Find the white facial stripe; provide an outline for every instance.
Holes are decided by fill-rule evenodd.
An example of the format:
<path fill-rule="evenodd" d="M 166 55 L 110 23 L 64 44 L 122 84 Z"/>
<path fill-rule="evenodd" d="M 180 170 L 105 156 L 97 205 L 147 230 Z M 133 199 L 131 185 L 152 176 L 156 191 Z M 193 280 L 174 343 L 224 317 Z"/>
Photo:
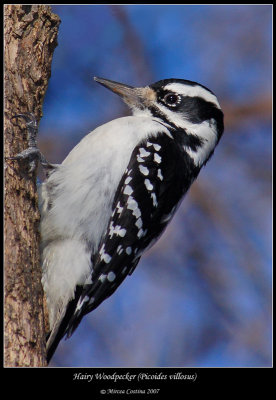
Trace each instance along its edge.
<path fill-rule="evenodd" d="M 200 86 L 193 86 L 185 85 L 178 83 L 170 83 L 163 88 L 166 90 L 172 91 L 179 94 L 180 94 L 184 96 L 195 97 L 200 97 L 204 99 L 204 100 L 215 104 L 219 109 L 221 108 L 215 95 L 214 95 Z"/>
<path fill-rule="evenodd" d="M 161 104 L 159 104 L 155 106 L 166 116 L 167 120 L 171 122 L 177 126 L 185 129 L 186 124 L 186 120 L 185 120 L 183 115 L 175 112 L 175 111 L 170 110 L 165 106 Z"/>
<path fill-rule="evenodd" d="M 190 155 L 196 165 L 201 166 L 208 157 L 213 149 L 214 149 L 217 142 L 217 137 L 215 125 L 213 124 L 210 125 L 208 121 L 196 125 L 194 124 L 190 124 L 190 128 L 187 129 L 187 133 L 195 135 L 201 139 L 203 139 L 203 144 L 194 151 L 190 148 L 186 146 L 184 148 L 186 152 Z"/>

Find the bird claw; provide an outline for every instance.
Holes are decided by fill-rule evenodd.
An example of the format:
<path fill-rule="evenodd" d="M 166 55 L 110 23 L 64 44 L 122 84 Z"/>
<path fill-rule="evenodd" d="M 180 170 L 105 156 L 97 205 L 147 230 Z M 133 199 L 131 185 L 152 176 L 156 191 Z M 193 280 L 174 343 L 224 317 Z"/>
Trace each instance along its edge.
<path fill-rule="evenodd" d="M 5 160 L 15 160 L 20 162 L 21 161 L 28 163 L 30 167 L 28 171 L 31 172 L 32 172 L 35 170 L 36 166 L 36 161 L 40 159 L 40 152 L 38 148 L 29 147 L 16 155 L 11 157 L 5 157 Z"/>
<path fill-rule="evenodd" d="M 25 162 L 29 164 L 29 171 L 30 173 L 34 171 L 36 167 L 38 160 L 45 169 L 51 169 L 55 168 L 55 165 L 49 163 L 39 150 L 37 146 L 37 140 L 36 142 L 38 128 L 37 121 L 33 113 L 29 112 L 26 113 L 20 113 L 12 116 L 11 119 L 19 118 L 23 118 L 26 122 L 27 131 L 28 135 L 28 148 L 16 155 L 11 157 L 6 157 L 5 160 L 14 160 L 21 161 Z"/>
<path fill-rule="evenodd" d="M 26 124 L 30 124 L 31 123 L 36 126 L 37 126 L 37 122 L 35 117 L 33 113 L 29 112 L 25 113 L 21 113 L 13 115 L 11 118 L 12 119 L 20 117 L 24 118 L 26 120 Z"/>

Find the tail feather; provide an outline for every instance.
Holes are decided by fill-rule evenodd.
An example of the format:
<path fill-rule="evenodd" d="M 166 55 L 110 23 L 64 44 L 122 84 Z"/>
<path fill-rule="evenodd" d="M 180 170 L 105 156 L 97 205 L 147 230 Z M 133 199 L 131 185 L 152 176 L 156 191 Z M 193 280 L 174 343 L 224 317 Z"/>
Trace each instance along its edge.
<path fill-rule="evenodd" d="M 66 308 L 56 321 L 48 337 L 46 345 L 47 359 L 48 364 L 56 350 L 59 343 L 66 334 L 67 334 L 68 324 L 72 317 L 75 311 L 78 301 L 83 289 L 82 286 L 77 286 L 75 293 L 75 297 L 69 302 Z"/>

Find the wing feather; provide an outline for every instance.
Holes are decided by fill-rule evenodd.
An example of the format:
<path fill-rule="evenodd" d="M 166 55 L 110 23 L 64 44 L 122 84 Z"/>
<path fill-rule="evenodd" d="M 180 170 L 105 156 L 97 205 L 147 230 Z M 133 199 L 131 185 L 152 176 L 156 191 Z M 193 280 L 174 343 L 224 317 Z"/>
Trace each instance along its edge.
<path fill-rule="evenodd" d="M 103 236 L 100 244 L 98 253 L 93 257 L 93 268 L 92 275 L 84 286 L 83 290 L 77 302 L 74 314 L 69 323 L 66 331 L 68 338 L 73 333 L 84 315 L 96 308 L 100 303 L 112 294 L 127 276 L 133 272 L 144 250 L 152 245 L 162 233 L 173 215 L 180 200 L 185 192 L 183 170 L 183 160 L 179 158 L 179 149 L 176 149 L 175 144 L 166 134 L 157 138 L 151 138 L 142 142 L 134 149 L 127 167 L 116 192 L 113 202 L 112 213 L 107 230 Z"/>
<path fill-rule="evenodd" d="M 179 145 L 167 135 L 160 134 L 156 137 L 150 137 L 146 140 L 141 141 L 132 152 L 129 163 L 121 179 L 114 197 L 112 212 L 107 229 L 101 240 L 98 251 L 93 257 L 93 267 L 91 276 L 87 279 L 83 287 L 76 287 L 75 296 L 68 305 L 65 315 L 56 335 L 59 341 L 64 335 L 70 337 L 79 324 L 83 316 L 93 310 L 114 292 L 126 277 L 132 273 L 136 267 L 143 252 L 154 244 L 173 216 L 180 201 L 190 185 L 192 177 L 189 164 L 185 164 L 185 158 L 180 156 Z M 52 348 L 57 345 L 55 340 Z"/>

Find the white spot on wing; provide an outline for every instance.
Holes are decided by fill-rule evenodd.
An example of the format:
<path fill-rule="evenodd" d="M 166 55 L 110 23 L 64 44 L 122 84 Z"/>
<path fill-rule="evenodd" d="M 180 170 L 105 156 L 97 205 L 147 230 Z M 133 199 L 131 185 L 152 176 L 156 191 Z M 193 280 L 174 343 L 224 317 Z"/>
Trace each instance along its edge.
<path fill-rule="evenodd" d="M 126 229 L 122 228 L 120 225 L 116 225 L 114 229 L 114 227 L 112 221 L 111 223 L 110 229 L 109 236 L 112 238 L 114 234 L 118 235 L 122 237 L 124 237 L 126 232 Z"/>
<path fill-rule="evenodd" d="M 101 255 L 101 261 L 102 259 L 105 263 L 109 263 L 111 259 L 111 256 L 109 254 L 105 253 Z"/>
<path fill-rule="evenodd" d="M 150 154 L 151 153 L 147 151 L 143 148 L 139 148 L 140 153 L 140 157 L 148 157 Z"/>
<path fill-rule="evenodd" d="M 111 259 L 111 256 L 109 254 L 105 253 L 105 245 L 103 244 L 99 252 L 99 253 L 101 257 L 99 258 L 105 262 L 105 263 L 109 263 Z"/>
<path fill-rule="evenodd" d="M 127 195 L 131 195 L 133 192 L 133 190 L 128 184 L 125 188 L 123 193 Z"/>
<path fill-rule="evenodd" d="M 117 211 L 120 215 L 122 213 L 123 209 L 124 208 L 120 206 L 120 202 L 118 202 L 116 206 L 116 208 L 119 210 Z"/>
<path fill-rule="evenodd" d="M 83 302 L 88 302 L 89 300 L 89 296 L 86 295 L 83 300 Z"/>
<path fill-rule="evenodd" d="M 140 162 L 144 162 L 145 160 L 138 155 L 137 156 L 137 161 Z"/>
<path fill-rule="evenodd" d="M 110 282 L 114 281 L 116 277 L 116 274 L 112 271 L 110 271 L 107 276 L 107 280 Z"/>
<path fill-rule="evenodd" d="M 80 301 L 79 301 L 77 306 L 76 311 L 80 310 L 82 307 L 84 303 L 89 301 L 89 297 L 87 295 Z"/>
<path fill-rule="evenodd" d="M 138 218 L 135 224 L 139 230 L 141 228 L 143 224 L 142 223 L 142 219 L 140 218 Z"/>
<path fill-rule="evenodd" d="M 140 165 L 139 166 L 140 171 L 143 175 L 147 176 L 149 173 L 149 169 L 147 167 Z"/>
<path fill-rule="evenodd" d="M 119 256 L 123 251 L 122 245 L 119 245 L 117 248 L 117 252 Z"/>
<path fill-rule="evenodd" d="M 139 218 L 141 216 L 141 212 L 139 208 L 138 207 L 134 210 L 133 210 L 132 214 L 137 218 Z"/>
<path fill-rule="evenodd" d="M 149 179 L 146 179 L 145 178 L 144 183 L 148 191 L 151 191 L 153 189 L 153 185 L 151 183 Z"/>
<path fill-rule="evenodd" d="M 129 256 L 131 254 L 132 250 L 132 248 L 131 247 L 127 247 L 126 250 L 126 252 Z"/>
<path fill-rule="evenodd" d="M 157 153 L 154 153 L 154 161 L 158 163 L 160 163 L 162 159 L 161 158 Z"/>
<path fill-rule="evenodd" d="M 95 297 L 91 297 L 89 301 L 89 305 L 90 305 L 95 301 Z"/>
<path fill-rule="evenodd" d="M 126 233 L 126 229 L 120 229 L 119 234 L 118 232 L 119 236 L 124 237 Z"/>
<path fill-rule="evenodd" d="M 140 229 L 137 234 L 138 238 L 144 237 L 147 233 L 148 232 L 147 228 L 146 230 Z M 136 257 L 137 259 L 137 256 Z"/>
<path fill-rule="evenodd" d="M 163 176 L 161 170 L 162 169 L 158 169 L 157 176 L 161 181 L 163 180 Z"/>
<path fill-rule="evenodd" d="M 103 254 L 104 253 L 105 245 L 104 243 L 101 247 L 100 251 L 98 252 L 101 254 Z"/>
<path fill-rule="evenodd" d="M 158 205 L 158 204 L 155 193 L 151 193 L 151 197 L 153 201 L 153 206 L 157 207 Z"/>
<path fill-rule="evenodd" d="M 138 238 L 141 238 L 142 237 L 144 233 L 143 229 L 140 229 L 137 234 Z"/>
<path fill-rule="evenodd" d="M 139 210 L 138 204 L 135 199 L 131 196 L 130 195 L 127 201 L 127 208 L 131 210 L 132 210 L 132 214 L 137 218 L 139 218 L 141 215 L 140 208 Z"/>
<path fill-rule="evenodd" d="M 103 283 L 104 282 L 106 278 L 106 274 L 101 274 L 99 278 L 99 280 Z"/>
<path fill-rule="evenodd" d="M 128 206 L 126 207 L 131 210 L 135 210 L 138 206 L 138 204 L 135 199 L 134 200 L 132 196 L 130 196 L 127 201 Z"/>
<path fill-rule="evenodd" d="M 156 151 L 159 151 L 161 148 L 162 147 L 158 144 L 154 143 L 153 146 Z"/>

